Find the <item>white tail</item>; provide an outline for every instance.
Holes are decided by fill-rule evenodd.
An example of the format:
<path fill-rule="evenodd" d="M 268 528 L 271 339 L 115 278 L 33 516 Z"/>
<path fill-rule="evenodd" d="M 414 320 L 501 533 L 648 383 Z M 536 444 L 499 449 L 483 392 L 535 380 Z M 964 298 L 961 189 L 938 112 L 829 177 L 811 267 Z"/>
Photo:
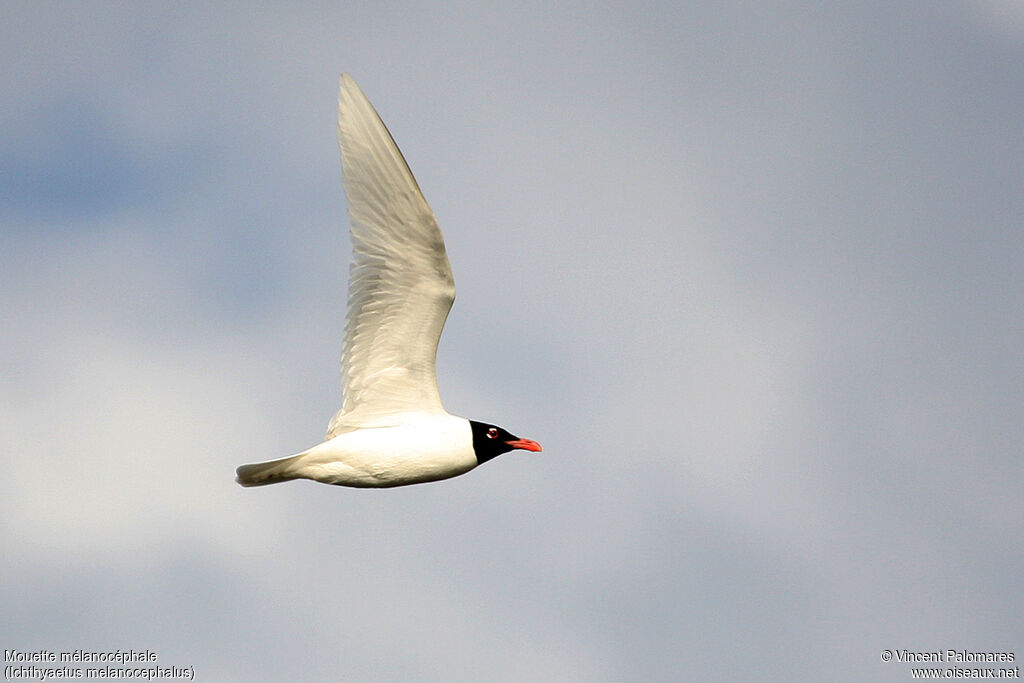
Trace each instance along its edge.
<path fill-rule="evenodd" d="M 301 453 L 296 455 L 270 461 L 239 466 L 236 471 L 236 482 L 245 487 L 250 487 L 266 485 L 290 480 L 302 477 L 297 471 L 298 461 L 307 453 Z"/>

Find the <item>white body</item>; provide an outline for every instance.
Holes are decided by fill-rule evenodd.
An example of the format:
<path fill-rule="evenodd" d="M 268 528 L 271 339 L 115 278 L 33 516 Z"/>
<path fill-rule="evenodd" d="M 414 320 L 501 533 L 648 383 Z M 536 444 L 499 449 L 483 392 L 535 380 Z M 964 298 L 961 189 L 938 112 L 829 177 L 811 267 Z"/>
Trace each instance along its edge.
<path fill-rule="evenodd" d="M 391 487 L 446 479 L 467 472 L 478 464 L 473 448 L 471 429 L 468 420 L 456 416 L 423 414 L 418 416 L 410 415 L 404 424 L 396 426 L 367 428 L 340 434 L 301 454 L 275 461 L 244 466 L 239 471 L 239 480 L 253 486 L 303 478 L 335 485 L 369 488 Z"/>

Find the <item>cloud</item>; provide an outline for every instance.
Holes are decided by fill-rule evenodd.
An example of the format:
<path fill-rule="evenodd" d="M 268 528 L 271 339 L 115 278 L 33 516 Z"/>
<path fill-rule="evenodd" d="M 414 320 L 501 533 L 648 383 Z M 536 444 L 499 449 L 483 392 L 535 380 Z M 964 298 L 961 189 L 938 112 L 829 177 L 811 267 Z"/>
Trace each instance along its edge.
<path fill-rule="evenodd" d="M 878 678 L 882 647 L 1012 649 L 1018 641 L 1014 539 L 1020 537 L 1020 263 L 1019 71 L 1011 40 L 962 21 L 956 6 L 813 8 L 652 7 L 648 13 L 598 7 L 444 8 L 411 3 L 400 7 L 227 9 L 5 9 L 3 86 L 12 96 L 1 113 L 4 266 L 0 271 L 1 348 L 9 369 L 0 382 L 0 484 L 5 648 L 142 647 L 217 681 L 304 678 L 582 680 L 721 678 L 724 666 L 742 678 Z M 337 372 L 348 247 L 332 114 L 339 71 L 352 71 L 388 122 L 444 228 L 459 292 L 439 353 L 441 390 L 450 411 L 496 421 L 545 445 L 545 453 L 505 456 L 455 481 L 369 493 L 298 483 L 245 491 L 231 481 L 236 464 L 294 453 L 316 443 L 340 400 Z"/>

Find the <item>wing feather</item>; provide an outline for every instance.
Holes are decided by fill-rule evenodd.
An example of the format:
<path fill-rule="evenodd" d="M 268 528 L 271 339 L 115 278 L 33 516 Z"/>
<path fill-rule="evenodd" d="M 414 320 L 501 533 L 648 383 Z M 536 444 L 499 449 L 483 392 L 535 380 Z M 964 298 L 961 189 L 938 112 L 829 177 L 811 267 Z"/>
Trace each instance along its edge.
<path fill-rule="evenodd" d="M 440 228 L 406 162 L 376 111 L 351 77 L 345 73 L 340 80 L 338 129 L 354 256 L 349 271 L 348 307 L 342 355 L 343 406 L 329 425 L 327 438 L 357 428 L 401 423 L 403 413 L 444 413 L 436 382 L 435 363 L 438 342 L 455 294 L 454 281 Z"/>

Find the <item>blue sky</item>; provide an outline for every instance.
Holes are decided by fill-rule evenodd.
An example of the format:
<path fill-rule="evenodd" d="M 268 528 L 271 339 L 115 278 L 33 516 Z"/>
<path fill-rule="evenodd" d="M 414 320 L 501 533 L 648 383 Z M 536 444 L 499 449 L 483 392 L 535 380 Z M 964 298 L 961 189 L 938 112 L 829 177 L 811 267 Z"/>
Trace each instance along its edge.
<path fill-rule="evenodd" d="M 344 680 L 905 680 L 909 666 L 879 661 L 882 649 L 1023 651 L 1024 397 L 1024 239 L 1024 11 L 1011 0 L 818 5 L 784 3 L 586 4 L 389 3 L 225 4 L 6 3 L 0 13 L 3 102 L 0 106 L 0 353 L 1 641 L 7 650 L 146 649 L 208 681 Z M 439 388 L 450 412 L 495 422 L 544 444 L 544 454 L 512 453 L 452 481 L 388 491 L 355 491 L 301 482 L 247 491 L 232 482 L 235 465 L 296 453 L 318 442 L 341 399 L 338 370 L 349 245 L 334 124 L 337 76 L 350 71 L 387 122 L 443 227 L 459 293 L 439 349 Z"/>

